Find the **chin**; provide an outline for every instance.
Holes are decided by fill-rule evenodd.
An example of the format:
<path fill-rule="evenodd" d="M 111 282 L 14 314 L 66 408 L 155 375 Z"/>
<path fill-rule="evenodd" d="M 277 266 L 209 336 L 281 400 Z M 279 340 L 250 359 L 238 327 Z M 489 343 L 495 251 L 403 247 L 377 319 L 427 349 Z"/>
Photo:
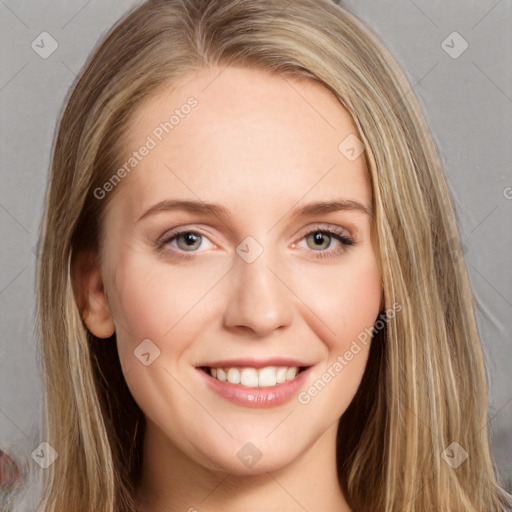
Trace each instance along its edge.
<path fill-rule="evenodd" d="M 269 435 L 270 429 L 258 435 L 236 436 L 232 438 L 226 435 L 223 442 L 219 444 L 218 435 L 214 436 L 213 442 L 200 446 L 201 454 L 199 463 L 206 468 L 215 471 L 223 471 L 240 476 L 255 476 L 273 471 L 277 471 L 289 465 L 307 449 L 306 444 L 302 449 L 297 444 L 296 436 L 287 435 L 283 436 L 274 432 Z"/>

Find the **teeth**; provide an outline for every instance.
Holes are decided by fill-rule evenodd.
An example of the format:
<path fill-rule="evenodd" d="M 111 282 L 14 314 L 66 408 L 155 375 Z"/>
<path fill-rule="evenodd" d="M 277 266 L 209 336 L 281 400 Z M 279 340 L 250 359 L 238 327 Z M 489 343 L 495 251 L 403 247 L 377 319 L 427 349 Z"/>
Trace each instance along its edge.
<path fill-rule="evenodd" d="M 266 387 L 275 386 L 277 381 L 276 372 L 276 367 L 267 367 L 260 370 L 259 375 L 259 387 Z"/>
<path fill-rule="evenodd" d="M 279 367 L 276 373 L 276 380 L 278 384 L 283 383 L 286 381 L 287 369 L 286 367 Z"/>
<path fill-rule="evenodd" d="M 291 380 L 297 375 L 298 369 L 295 367 L 291 367 L 290 369 L 289 367 L 286 373 L 286 379 L 287 381 Z"/>
<path fill-rule="evenodd" d="M 241 380 L 241 378 L 240 371 L 236 368 L 229 368 L 228 372 L 227 373 L 227 381 L 234 384 L 239 384 Z"/>
<path fill-rule="evenodd" d="M 299 371 L 298 367 L 280 367 L 271 366 L 258 369 L 249 367 L 241 368 L 209 368 L 210 375 L 220 381 L 226 381 L 235 384 L 240 384 L 247 387 L 271 387 L 294 379 L 297 375 Z"/>
<path fill-rule="evenodd" d="M 240 381 L 242 385 L 249 387 L 257 387 L 258 385 L 258 372 L 253 368 L 244 368 L 241 372 L 241 377 Z"/>

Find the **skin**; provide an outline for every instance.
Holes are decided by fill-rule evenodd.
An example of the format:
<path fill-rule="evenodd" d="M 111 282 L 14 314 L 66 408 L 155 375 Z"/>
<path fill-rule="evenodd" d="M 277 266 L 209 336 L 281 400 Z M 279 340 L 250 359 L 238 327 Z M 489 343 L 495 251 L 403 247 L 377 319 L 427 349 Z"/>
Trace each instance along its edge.
<path fill-rule="evenodd" d="M 344 198 L 371 205 L 371 190 L 363 155 L 351 162 L 337 149 L 342 139 L 357 132 L 346 112 L 329 91 L 313 81 L 285 78 L 256 70 L 228 67 L 222 73 L 216 68 L 196 72 L 171 89 L 160 91 L 139 107 L 124 143 L 126 160 L 171 113 L 193 95 L 199 103 L 120 183 L 107 207 L 102 230 L 103 246 L 99 265 L 82 274 L 84 317 L 89 329 L 98 337 L 108 337 L 115 331 L 119 356 L 128 387 L 147 418 L 143 458 L 143 477 L 137 496 L 139 511 L 268 511 L 287 510 L 350 511 L 337 481 L 335 451 L 337 422 L 355 395 L 366 365 L 369 345 L 365 347 L 307 404 L 301 404 L 295 396 L 285 404 L 269 409 L 253 409 L 233 404 L 208 389 L 195 366 L 205 362 L 240 357 L 292 356 L 313 366 L 301 391 L 306 390 L 351 347 L 358 334 L 374 325 L 381 305 L 382 277 L 371 237 L 370 216 L 358 210 L 343 210 L 302 217 L 293 212 L 306 203 Z M 183 211 L 161 211 L 139 220 L 150 207 L 166 199 L 200 200 L 221 203 L 233 216 L 223 218 Z M 153 243 L 173 228 L 184 227 L 202 235 L 192 250 L 176 238 L 159 249 Z M 134 350 L 147 338 L 160 349 L 160 355 L 147 367 L 134 356 Z M 254 262 L 248 264 L 235 250 L 250 235 L 264 250 Z M 328 235 L 317 243 L 312 235 L 321 228 L 338 227 L 356 243 L 348 247 Z M 248 441 L 261 451 L 261 459 L 249 468 L 236 455 Z M 330 253 L 331 258 L 319 258 L 319 252 Z M 180 260 L 177 253 L 191 256 Z"/>

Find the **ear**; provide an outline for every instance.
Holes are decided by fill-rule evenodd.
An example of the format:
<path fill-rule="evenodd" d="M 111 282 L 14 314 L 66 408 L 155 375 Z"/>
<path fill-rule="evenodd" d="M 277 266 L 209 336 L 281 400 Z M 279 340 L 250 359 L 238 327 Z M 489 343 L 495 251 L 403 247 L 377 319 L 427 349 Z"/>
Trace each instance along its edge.
<path fill-rule="evenodd" d="M 81 252 L 73 258 L 73 281 L 75 289 L 75 297 L 83 319 L 89 331 L 96 337 L 105 339 L 111 337 L 115 332 L 115 324 L 109 310 L 102 277 L 99 259 L 96 253 L 90 252 Z"/>

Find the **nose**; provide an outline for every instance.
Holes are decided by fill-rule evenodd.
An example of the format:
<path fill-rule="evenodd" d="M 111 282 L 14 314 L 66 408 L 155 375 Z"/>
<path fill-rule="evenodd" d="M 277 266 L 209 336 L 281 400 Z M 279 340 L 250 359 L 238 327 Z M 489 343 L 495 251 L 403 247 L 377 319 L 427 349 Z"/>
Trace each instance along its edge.
<path fill-rule="evenodd" d="M 288 287 L 285 277 L 277 270 L 279 266 L 269 259 L 266 251 L 250 264 L 239 257 L 235 261 L 233 270 L 229 273 L 230 277 L 230 288 L 223 320 L 226 328 L 233 331 L 246 331 L 258 337 L 268 336 L 278 329 L 283 329 L 290 324 L 293 312 L 292 293 Z"/>

